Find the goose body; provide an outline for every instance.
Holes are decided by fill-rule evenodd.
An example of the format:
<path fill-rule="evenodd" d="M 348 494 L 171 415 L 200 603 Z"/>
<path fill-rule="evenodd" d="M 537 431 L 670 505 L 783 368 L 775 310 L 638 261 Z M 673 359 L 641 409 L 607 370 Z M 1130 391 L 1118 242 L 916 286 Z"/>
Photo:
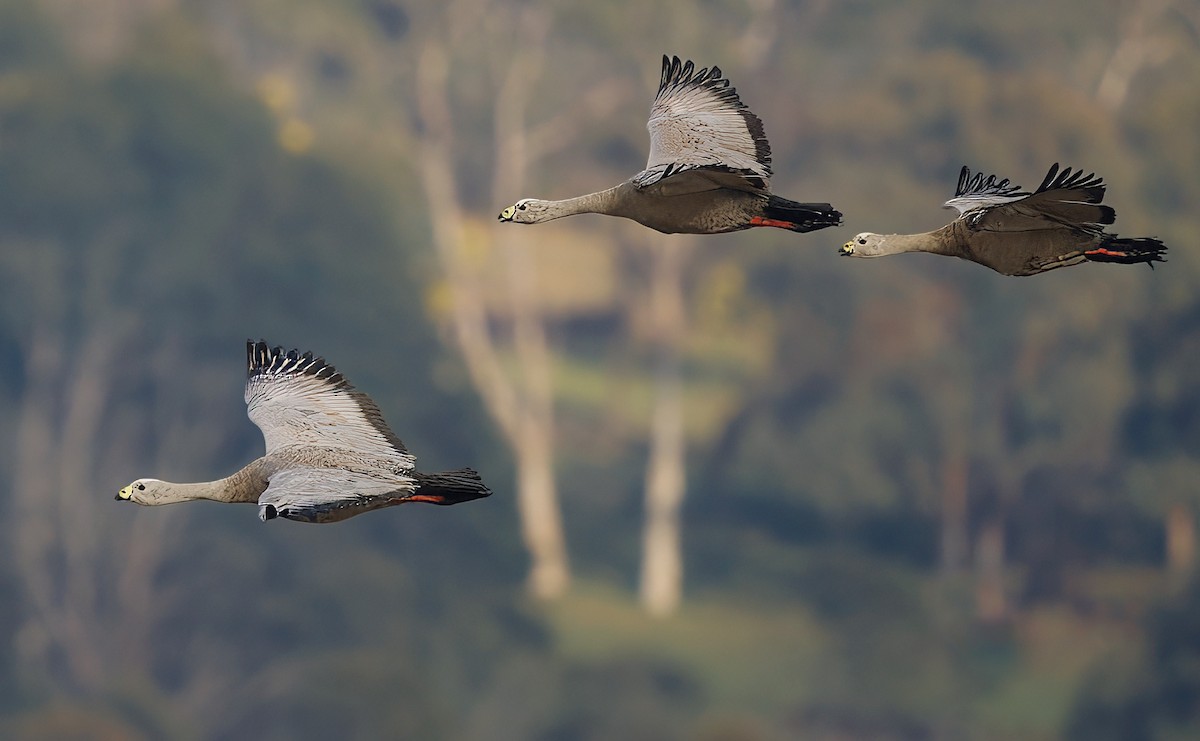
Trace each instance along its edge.
<path fill-rule="evenodd" d="M 664 56 L 660 84 L 648 122 L 651 146 L 646 169 L 613 188 L 561 201 L 526 198 L 505 209 L 498 217 L 500 221 L 531 224 L 583 213 L 597 213 L 627 218 L 661 232 L 708 234 L 730 232 L 755 227 L 778 227 L 802 233 L 840 224 L 842 214 L 827 203 L 797 203 L 770 193 L 771 151 L 760 119 L 745 106 L 718 67 L 696 69 L 694 63 Z"/>
<path fill-rule="evenodd" d="M 415 459 L 387 425 L 374 401 L 351 385 L 334 367 L 311 354 L 248 341 L 246 399 L 249 418 L 260 428 L 266 443 L 266 454 L 226 478 L 210 482 L 182 484 L 142 478 L 121 489 L 115 498 L 145 505 L 157 505 L 202 499 L 226 502 L 257 503 L 263 521 L 278 517 L 313 523 L 335 522 L 372 510 L 413 501 L 449 505 L 491 495 L 474 470 L 466 469 L 428 475 L 415 470 Z"/>
<path fill-rule="evenodd" d="M 952 256 L 976 262 L 1004 275 L 1027 276 L 1088 261 L 1129 264 L 1163 262 L 1166 246 L 1155 238 L 1122 238 L 1103 229 L 1115 221 L 1115 210 L 1101 203 L 1107 187 L 1101 178 L 1068 168 L 1060 171 L 1057 163 L 1053 164 L 1038 189 L 1031 193 L 994 176 L 972 175 L 966 165 L 962 168 L 956 193 L 944 206 L 959 210 L 959 216 L 949 224 L 932 232 L 908 235 L 861 233 L 840 248 L 842 256 L 873 257 L 910 252 L 924 252 Z"/>

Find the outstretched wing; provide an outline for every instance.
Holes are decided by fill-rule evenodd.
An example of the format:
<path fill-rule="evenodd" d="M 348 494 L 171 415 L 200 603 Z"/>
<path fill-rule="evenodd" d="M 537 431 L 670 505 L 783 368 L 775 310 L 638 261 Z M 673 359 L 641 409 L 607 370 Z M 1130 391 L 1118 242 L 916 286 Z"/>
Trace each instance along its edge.
<path fill-rule="evenodd" d="M 352 470 L 293 466 L 273 474 L 267 488 L 259 498 L 259 507 L 269 505 L 276 508 L 278 515 L 289 519 L 307 522 L 333 522 L 390 504 L 412 493 L 415 488 L 415 481 L 401 475 L 389 475 L 379 472 L 365 473 Z"/>
<path fill-rule="evenodd" d="M 997 180 L 997 175 L 989 175 L 985 178 L 984 173 L 977 173 L 973 177 L 969 168 L 964 165 L 961 169 L 955 196 L 944 203 L 944 207 L 957 209 L 961 215 L 978 209 L 991 207 L 1016 201 L 1031 195 L 1026 191 L 1022 191 L 1020 186 L 1010 184 L 1009 179 Z"/>
<path fill-rule="evenodd" d="M 1059 163 L 1054 163 L 1041 184 L 1032 194 L 1022 194 L 1021 198 L 999 205 L 973 217 L 970 222 L 971 228 L 1001 231 L 1027 231 L 1052 228 L 1070 228 L 1098 235 L 1103 232 L 1104 226 L 1115 222 L 1115 211 L 1110 207 L 1101 204 L 1106 190 L 1103 180 L 1092 173 L 1074 171 L 1069 167 L 1060 172 Z"/>
<path fill-rule="evenodd" d="M 650 134 L 650 151 L 646 169 L 633 178 L 637 187 L 644 188 L 680 173 L 703 168 L 734 176 L 734 181 L 745 190 L 766 190 L 771 174 L 771 151 L 760 119 L 741 102 L 734 88 L 717 67 L 696 69 L 692 61 L 684 63 L 677 57 L 669 58 L 664 55 L 659 89 L 652 106 L 647 126 Z"/>
<path fill-rule="evenodd" d="M 333 367 L 311 353 L 270 347 L 264 342 L 247 341 L 248 375 L 245 394 L 249 418 L 263 431 L 267 455 L 285 447 L 304 446 L 353 450 L 395 460 L 406 468 L 413 467 L 413 460 L 400 440 L 386 424 L 378 407 L 367 395 L 357 390 Z"/>

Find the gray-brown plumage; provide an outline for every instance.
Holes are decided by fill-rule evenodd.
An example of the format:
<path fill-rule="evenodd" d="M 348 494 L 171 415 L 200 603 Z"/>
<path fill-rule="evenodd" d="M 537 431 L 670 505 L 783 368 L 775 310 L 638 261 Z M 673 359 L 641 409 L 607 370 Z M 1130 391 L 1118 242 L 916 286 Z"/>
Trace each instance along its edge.
<path fill-rule="evenodd" d="M 760 119 L 741 102 L 735 90 L 717 67 L 696 69 L 692 62 L 664 56 L 659 89 L 652 106 L 648 126 L 651 146 L 646 169 L 613 188 L 571 199 L 555 201 L 526 198 L 505 209 L 498 217 L 500 221 L 533 224 L 580 213 L 596 213 L 628 218 L 660 232 L 709 234 L 729 232 L 754 227 L 778 227 L 802 233 L 840 224 L 842 214 L 827 203 L 799 203 L 776 196 L 769 191 L 771 151 Z"/>
<path fill-rule="evenodd" d="M 339 521 L 371 510 L 411 502 L 451 505 L 491 495 L 475 471 L 468 469 L 432 474 L 415 471 L 415 459 L 385 422 L 376 404 L 318 356 L 247 341 L 248 374 L 245 395 L 249 418 L 260 428 L 266 443 L 266 454 L 225 479 L 209 482 L 181 484 L 142 478 L 121 489 L 115 498 L 149 506 L 201 499 L 229 502 L 257 503 L 262 521 L 280 517 L 305 522 L 323 523 Z"/>
<path fill-rule="evenodd" d="M 928 252 L 971 260 L 1006 275 L 1027 276 L 1088 261 L 1130 264 L 1164 262 L 1165 245 L 1155 238 L 1122 238 L 1103 230 L 1115 221 L 1114 209 L 1101 204 L 1106 188 L 1101 178 L 1068 168 L 1061 171 L 1056 162 L 1033 194 L 994 176 L 972 175 L 966 165 L 962 168 L 955 195 L 944 206 L 958 209 L 960 216 L 943 228 L 927 233 L 908 235 L 861 233 L 840 248 L 842 256 L 873 257 L 909 252 Z"/>

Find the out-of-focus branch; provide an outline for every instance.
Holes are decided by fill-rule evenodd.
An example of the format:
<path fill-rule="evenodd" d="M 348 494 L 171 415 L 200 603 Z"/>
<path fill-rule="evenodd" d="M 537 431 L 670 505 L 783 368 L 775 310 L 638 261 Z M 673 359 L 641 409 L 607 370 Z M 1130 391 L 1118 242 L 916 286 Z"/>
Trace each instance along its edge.
<path fill-rule="evenodd" d="M 1096 99 L 1102 106 L 1111 111 L 1116 111 L 1123 107 L 1134 79 L 1144 68 L 1163 64 L 1175 54 L 1176 50 L 1168 34 L 1155 32 L 1152 27 L 1171 5 L 1172 0 L 1140 0 L 1127 20 L 1120 26 L 1123 30 L 1097 86 Z"/>
<path fill-rule="evenodd" d="M 550 355 L 536 295 L 535 267 L 527 249 L 514 242 L 515 230 L 500 232 L 495 241 L 506 266 L 513 320 L 514 346 L 521 374 L 515 382 L 503 372 L 488 324 L 488 312 L 474 271 L 460 257 L 467 237 L 462 225 L 465 216 L 454 177 L 454 122 L 449 102 L 449 45 L 432 39 L 425 42 L 418 64 L 419 166 L 427 196 L 437 249 L 454 295 L 451 309 L 456 339 L 477 389 L 514 451 L 517 465 L 517 491 L 524 539 L 531 556 L 530 589 L 537 596 L 550 599 L 564 592 L 569 580 L 565 543 L 553 474 L 553 400 Z M 505 72 L 494 103 L 496 125 L 493 194 L 522 181 L 528 162 L 524 119 L 533 80 L 537 78 L 544 63 L 543 43 L 551 23 L 544 15 L 529 8 L 516 20 L 520 41 Z"/>
<path fill-rule="evenodd" d="M 545 332 L 543 308 L 538 301 L 536 265 L 526 245 L 519 241 L 516 228 L 509 227 L 497 233 L 497 248 L 507 267 L 508 297 L 513 319 L 514 346 L 521 373 L 519 439 L 513 441 L 519 463 L 517 492 L 520 505 L 523 536 L 533 561 L 528 583 L 533 594 L 542 598 L 554 598 L 564 593 L 569 583 L 569 566 L 554 471 L 554 426 L 552 360 Z M 495 149 L 493 201 L 500 202 L 504 188 L 522 190 L 529 162 L 528 143 L 525 118 L 530 94 L 545 65 L 544 43 L 551 26 L 549 14 L 528 6 L 517 21 L 519 41 L 495 100 Z"/>
<path fill-rule="evenodd" d="M 24 392 L 16 422 L 16 456 L 12 486 L 14 511 L 8 523 L 14 559 L 24 587 L 27 608 L 26 625 L 17 643 L 17 651 L 28 664 L 44 666 L 53 637 L 64 629 L 54 606 L 55 584 L 49 565 L 55 537 L 53 524 L 45 509 L 54 506 L 54 483 L 38 463 L 55 459 L 53 412 L 56 406 L 55 386 L 62 364 L 61 334 L 49 319 L 34 312 L 34 324 L 25 351 L 27 373 Z"/>
<path fill-rule="evenodd" d="M 628 83 L 617 80 L 603 80 L 580 96 L 574 104 L 553 117 L 533 127 L 527 138 L 527 162 L 535 162 L 578 143 L 579 133 L 587 121 L 608 116 L 631 97 Z"/>
<path fill-rule="evenodd" d="M 71 642 L 69 652 L 75 659 L 79 678 L 95 689 L 104 682 L 103 660 L 94 647 L 102 644 L 93 633 L 106 628 L 104 615 L 98 614 L 97 584 L 103 546 L 96 537 L 97 499 L 92 496 L 97 447 L 105 439 L 103 428 L 105 405 L 111 391 L 115 356 L 121 349 L 120 331 L 107 324 L 84 337 L 82 349 L 70 356 L 74 365 L 64 389 L 66 406 L 58 455 L 57 486 L 59 547 L 64 555 L 64 580 L 61 600 L 68 633 L 63 637 Z"/>
<path fill-rule="evenodd" d="M 514 390 L 505 377 L 487 329 L 486 308 L 470 271 L 463 266 L 460 250 L 466 240 L 463 227 L 464 215 L 460 206 L 453 174 L 454 163 L 451 156 L 454 126 L 446 91 L 449 72 L 449 59 L 444 44 L 432 39 L 425 42 L 418 61 L 416 94 L 421 123 L 417 160 L 426 197 L 435 246 L 454 293 L 451 310 L 456 342 L 465 360 L 467 369 L 488 410 L 510 440 L 518 434 L 517 412 L 518 404 Z"/>
<path fill-rule="evenodd" d="M 751 17 L 738 42 L 746 66 L 751 69 L 758 69 L 764 63 L 777 36 L 779 27 L 777 5 L 776 0 L 747 0 Z"/>

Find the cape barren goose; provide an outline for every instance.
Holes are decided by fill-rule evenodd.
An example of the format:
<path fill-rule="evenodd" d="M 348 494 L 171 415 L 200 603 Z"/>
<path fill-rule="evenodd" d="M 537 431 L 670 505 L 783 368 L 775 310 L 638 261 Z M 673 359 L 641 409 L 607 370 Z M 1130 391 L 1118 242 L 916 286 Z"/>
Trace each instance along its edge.
<path fill-rule="evenodd" d="M 1106 188 L 1101 178 L 1068 168 L 1061 171 L 1055 162 L 1036 191 L 1030 193 L 994 176 L 972 175 L 968 167 L 962 167 L 955 196 L 944 204 L 948 208 L 956 208 L 961 214 L 949 224 L 933 232 L 909 235 L 861 233 L 841 247 L 839 254 L 856 257 L 873 257 L 908 252 L 926 252 L 968 259 L 1006 275 L 1027 276 L 1088 261 L 1130 264 L 1164 262 L 1165 245 L 1155 238 L 1122 238 L 1103 230 L 1115 221 L 1115 210 L 1101 204 Z"/>
<path fill-rule="evenodd" d="M 769 191 L 771 151 L 760 119 L 745 106 L 718 67 L 695 69 L 694 63 L 664 56 L 660 84 L 649 117 L 650 151 L 646 169 L 613 188 L 567 200 L 553 201 L 526 198 L 505 209 L 498 217 L 500 221 L 532 224 L 581 213 L 598 213 L 628 218 L 663 233 L 725 233 L 753 227 L 776 227 L 803 233 L 840 224 L 842 214 L 827 203 L 799 203 L 779 197 Z"/>
<path fill-rule="evenodd" d="M 227 478 L 211 482 L 181 484 L 142 478 L 121 489 L 115 497 L 147 506 L 202 499 L 259 504 L 259 517 L 264 521 L 279 517 L 304 522 L 323 523 L 339 521 L 371 510 L 411 502 L 451 505 L 491 495 L 474 470 L 466 469 L 426 475 L 415 470 L 415 459 L 385 422 L 377 405 L 365 394 L 355 389 L 334 367 L 311 354 L 247 341 L 248 377 L 244 395 L 250 419 L 262 430 L 267 453 Z"/>

